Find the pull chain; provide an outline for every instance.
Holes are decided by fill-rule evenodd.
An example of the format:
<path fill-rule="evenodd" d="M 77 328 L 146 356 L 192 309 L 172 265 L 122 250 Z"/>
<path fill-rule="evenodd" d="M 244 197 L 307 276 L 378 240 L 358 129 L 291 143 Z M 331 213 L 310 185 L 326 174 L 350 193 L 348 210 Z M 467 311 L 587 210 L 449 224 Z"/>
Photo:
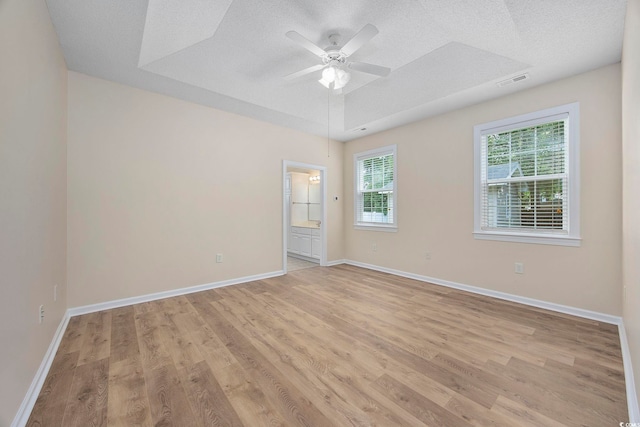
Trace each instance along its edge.
<path fill-rule="evenodd" d="M 328 89 L 327 92 L 327 157 L 330 157 L 330 89 Z"/>

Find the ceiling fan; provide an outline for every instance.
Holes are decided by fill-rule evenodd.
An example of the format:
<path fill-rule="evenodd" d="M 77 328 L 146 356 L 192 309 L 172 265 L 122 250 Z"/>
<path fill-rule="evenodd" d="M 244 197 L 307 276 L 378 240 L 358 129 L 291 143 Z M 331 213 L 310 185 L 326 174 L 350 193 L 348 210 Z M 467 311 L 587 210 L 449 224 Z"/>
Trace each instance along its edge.
<path fill-rule="evenodd" d="M 347 69 L 353 70 L 383 77 L 387 76 L 391 72 L 390 68 L 362 62 L 349 61 L 348 58 L 376 35 L 378 34 L 378 30 L 373 24 L 367 24 L 351 39 L 344 46 L 340 46 L 340 34 L 333 34 L 329 36 L 330 45 L 324 50 L 310 41 L 296 31 L 290 31 L 286 33 L 287 37 L 319 57 L 322 63 L 285 76 L 285 80 L 291 80 L 323 69 L 322 76 L 319 82 L 329 89 L 340 90 L 347 84 L 351 76 Z"/>

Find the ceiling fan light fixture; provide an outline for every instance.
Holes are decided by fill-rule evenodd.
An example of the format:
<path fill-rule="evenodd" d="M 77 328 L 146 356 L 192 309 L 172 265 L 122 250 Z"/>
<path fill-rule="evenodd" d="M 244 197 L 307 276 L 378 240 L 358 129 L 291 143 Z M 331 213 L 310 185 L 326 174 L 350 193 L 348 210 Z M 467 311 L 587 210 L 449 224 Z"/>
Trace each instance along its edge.
<path fill-rule="evenodd" d="M 338 69 L 336 73 L 336 78 L 334 84 L 334 89 L 339 90 L 337 89 L 342 89 L 350 80 L 351 74 L 341 69 Z"/>
<path fill-rule="evenodd" d="M 330 88 L 330 84 L 333 82 L 324 79 L 324 77 L 321 79 L 317 81 L 320 83 L 328 89 Z"/>
<path fill-rule="evenodd" d="M 322 77 L 319 82 L 328 89 L 332 88 L 337 90 L 343 88 L 349 81 L 351 76 L 350 73 L 344 71 L 343 69 L 332 66 L 329 66 L 323 70 Z"/>
<path fill-rule="evenodd" d="M 340 68 L 337 72 L 337 76 L 336 81 L 340 81 L 343 86 L 350 81 L 351 74 L 341 69 Z"/>
<path fill-rule="evenodd" d="M 342 89 L 344 87 L 345 83 L 341 82 L 337 80 L 336 80 L 333 87 L 335 90 Z"/>
<path fill-rule="evenodd" d="M 329 66 L 323 70 L 322 76 L 324 80 L 330 83 L 335 81 L 337 73 L 335 68 L 333 66 Z"/>

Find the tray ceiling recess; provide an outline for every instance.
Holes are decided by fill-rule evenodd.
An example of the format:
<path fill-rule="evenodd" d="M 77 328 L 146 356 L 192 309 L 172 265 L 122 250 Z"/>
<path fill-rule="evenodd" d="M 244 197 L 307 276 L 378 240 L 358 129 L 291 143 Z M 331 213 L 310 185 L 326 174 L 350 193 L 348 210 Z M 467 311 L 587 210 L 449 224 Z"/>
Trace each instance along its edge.
<path fill-rule="evenodd" d="M 354 0 L 350 1 L 220 0 L 46 0 L 70 70 L 190 101 L 325 137 L 329 120 L 331 138 L 345 141 L 621 61 L 626 0 Z"/>

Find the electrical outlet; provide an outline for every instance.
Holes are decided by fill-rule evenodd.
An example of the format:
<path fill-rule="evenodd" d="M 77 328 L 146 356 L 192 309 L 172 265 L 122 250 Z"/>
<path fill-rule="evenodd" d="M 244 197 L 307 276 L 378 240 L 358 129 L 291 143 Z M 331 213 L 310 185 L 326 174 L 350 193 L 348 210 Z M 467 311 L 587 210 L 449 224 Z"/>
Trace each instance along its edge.
<path fill-rule="evenodd" d="M 377 243 L 373 243 L 372 246 L 372 251 L 375 252 L 377 251 Z"/>
<path fill-rule="evenodd" d="M 218 263 L 222 263 L 223 261 L 223 254 L 219 253 L 216 256 L 216 262 Z"/>
<path fill-rule="evenodd" d="M 58 285 L 54 285 L 54 288 L 53 299 L 55 303 L 57 300 L 57 291 Z"/>
<path fill-rule="evenodd" d="M 516 262 L 515 265 L 515 273 L 520 274 L 524 274 L 524 264 L 519 262 Z"/>
<path fill-rule="evenodd" d="M 38 315 L 40 325 L 43 322 L 45 314 L 44 307 L 44 305 L 41 305 L 39 306 Z"/>
<path fill-rule="evenodd" d="M 428 252 L 426 252 L 425 257 L 426 260 L 431 260 L 431 254 Z"/>

